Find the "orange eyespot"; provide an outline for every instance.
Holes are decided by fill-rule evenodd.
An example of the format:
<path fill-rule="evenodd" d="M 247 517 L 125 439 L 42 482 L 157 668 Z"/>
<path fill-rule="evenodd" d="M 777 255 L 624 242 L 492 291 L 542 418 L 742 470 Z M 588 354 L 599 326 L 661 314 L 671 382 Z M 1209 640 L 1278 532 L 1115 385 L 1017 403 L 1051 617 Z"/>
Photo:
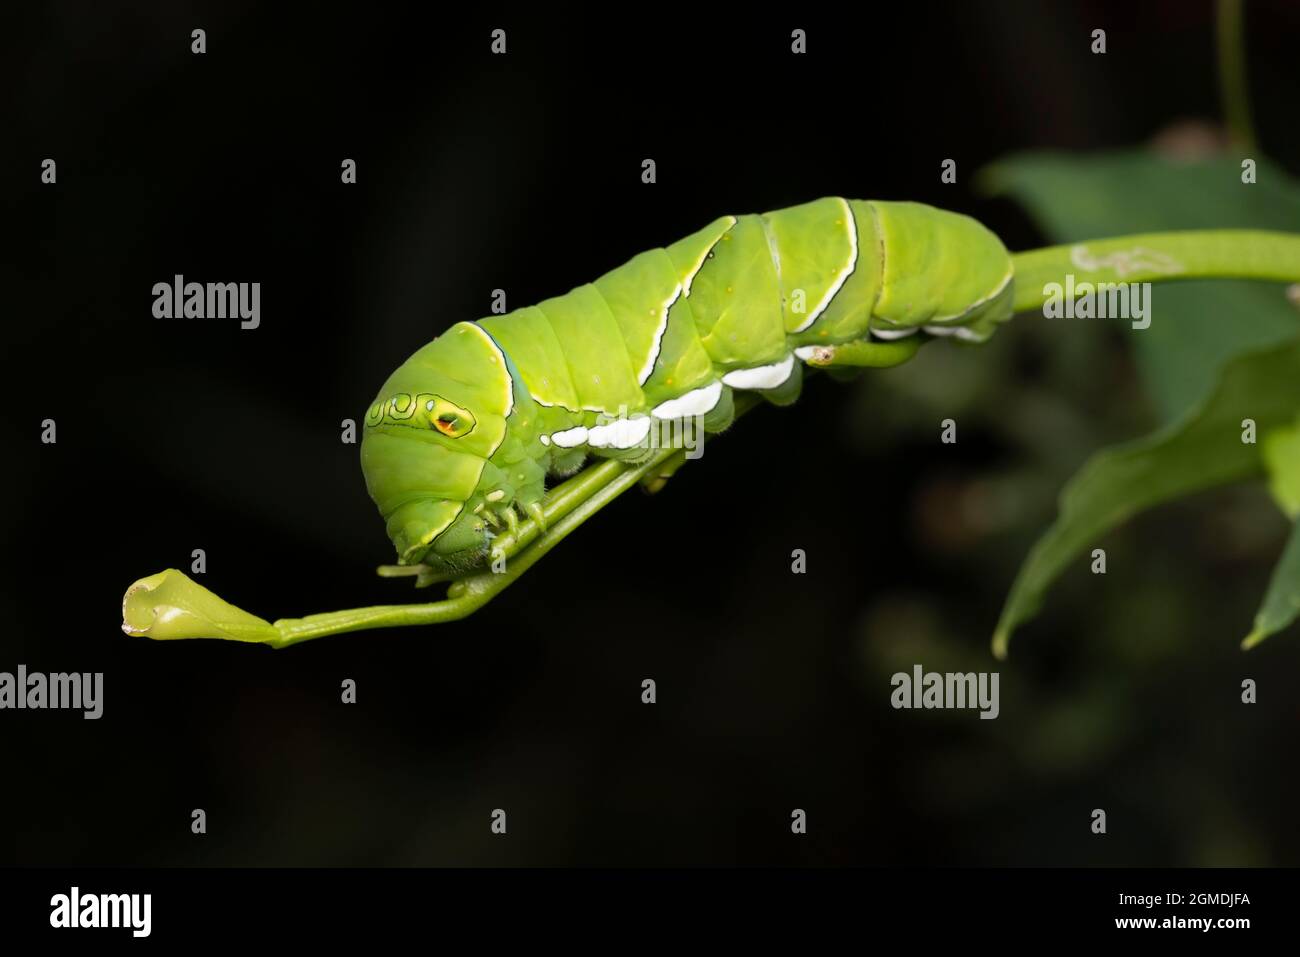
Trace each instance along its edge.
<path fill-rule="evenodd" d="M 429 418 L 422 420 L 446 437 L 458 439 L 472 432 L 476 425 L 475 417 L 471 412 L 456 405 L 440 396 L 430 393 L 422 393 L 419 397 Z"/>

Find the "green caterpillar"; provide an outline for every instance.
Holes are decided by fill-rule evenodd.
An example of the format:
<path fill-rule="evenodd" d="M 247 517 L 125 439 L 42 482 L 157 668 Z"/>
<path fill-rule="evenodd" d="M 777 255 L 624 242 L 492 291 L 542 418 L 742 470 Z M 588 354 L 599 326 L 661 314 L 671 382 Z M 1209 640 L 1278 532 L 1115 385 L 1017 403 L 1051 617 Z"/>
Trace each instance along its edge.
<path fill-rule="evenodd" d="M 683 439 L 687 422 L 698 436 L 717 431 L 763 400 L 782 405 L 798 399 L 804 365 L 837 374 L 907 362 L 924 342 L 938 335 L 983 342 L 1011 315 L 1039 310 L 1079 268 L 1094 282 L 1147 282 L 1215 278 L 1300 282 L 1300 236 L 1260 231 L 1206 230 L 1124 236 L 1010 254 L 993 234 L 969 218 L 915 203 L 863 202 L 830 198 L 763 215 L 723 218 L 678 243 L 642 254 L 590 284 L 508 315 L 459 323 L 412 355 L 387 381 L 367 414 L 361 452 L 367 487 L 385 519 L 401 564 L 380 566 L 383 578 L 413 577 L 416 589 L 447 582 L 444 600 L 378 605 L 266 621 L 226 602 L 173 567 L 135 581 L 123 597 L 123 631 L 158 639 L 212 637 L 283 648 L 326 635 L 369 629 L 454 622 L 483 607 L 605 506 L 638 484 L 654 492 L 691 456 L 688 442 L 657 442 L 664 431 Z M 1009 627 L 1023 614 L 1022 578 L 1013 592 L 994 649 L 1002 655 Z M 547 475 L 572 476 L 547 491 Z M 1135 251 L 1155 254 L 1136 264 Z M 585 457 L 603 458 L 582 469 Z"/>
<path fill-rule="evenodd" d="M 733 391 L 751 391 L 778 405 L 799 397 L 803 365 L 887 365 L 914 351 L 894 341 L 920 332 L 982 342 L 1014 312 L 1012 259 L 996 235 L 971 218 L 919 204 L 826 198 L 764 215 L 726 216 L 668 247 L 645 252 L 586 286 L 511 313 L 458 324 L 414 353 L 387 379 L 366 417 L 360 457 L 368 490 L 384 518 L 400 562 L 460 575 L 485 563 L 494 528 L 517 525 L 516 505 L 543 525 L 541 507 L 547 476 L 577 472 L 588 454 L 635 462 L 645 461 L 660 426 L 698 420 L 707 434 L 727 428 L 735 412 Z"/>

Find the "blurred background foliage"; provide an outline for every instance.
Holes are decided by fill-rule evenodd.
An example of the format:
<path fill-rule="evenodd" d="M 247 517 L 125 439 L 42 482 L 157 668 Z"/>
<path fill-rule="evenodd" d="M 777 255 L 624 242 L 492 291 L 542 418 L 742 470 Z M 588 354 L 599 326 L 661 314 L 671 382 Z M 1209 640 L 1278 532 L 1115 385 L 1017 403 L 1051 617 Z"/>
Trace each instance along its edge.
<path fill-rule="evenodd" d="M 933 478 L 918 496 L 916 531 L 925 546 L 957 555 L 987 554 L 990 541 L 1018 541 L 1060 502 L 1069 502 L 1025 559 L 1005 613 L 1009 628 L 1032 616 L 1043 599 L 1058 603 L 1032 631 L 1038 641 L 1068 633 L 1092 647 L 1051 651 L 1068 678 L 1043 695 L 1041 673 L 1031 680 L 1015 651 L 1002 666 L 1013 721 L 997 724 L 1005 739 L 970 741 L 957 714 L 944 730 L 963 739 L 931 769 L 918 769 L 915 796 L 951 793 L 970 814 L 969 791 L 949 792 L 939 782 L 979 773 L 992 780 L 988 800 L 996 805 L 1015 784 L 1050 790 L 1082 777 L 1109 775 L 1115 801 L 1144 807 L 1144 821 L 1163 819 L 1169 834 L 1147 833 L 1151 841 L 1186 839 L 1184 864 L 1274 864 L 1288 860 L 1243 809 L 1263 798 L 1236 792 L 1234 772 L 1209 781 L 1194 755 L 1230 748 L 1247 765 L 1256 754 L 1247 710 L 1226 721 L 1234 684 L 1220 670 L 1248 630 L 1245 619 L 1229 626 L 1225 608 L 1243 606 L 1252 568 L 1262 601 L 1247 646 L 1291 625 L 1300 611 L 1300 525 L 1295 525 L 1300 413 L 1300 314 L 1294 288 L 1250 282 L 1198 281 L 1155 287 L 1152 326 L 1138 330 L 1125 320 L 1024 319 L 997 347 L 996 358 L 974 365 L 933 349 L 885 381 L 886 397 L 868 395 L 850 431 L 876 453 L 930 428 L 946 409 L 962 408 L 961 425 L 989 433 L 1014 454 L 1018 464 L 974 476 Z M 1300 228 L 1300 185 L 1256 147 L 1211 121 L 1181 121 L 1161 130 L 1142 148 L 1081 155 L 1050 151 L 1016 153 L 983 168 L 980 188 L 1021 204 L 1051 244 L 1176 229 L 1269 229 L 1293 232 Z M 923 660 L 932 671 L 987 669 L 918 588 L 915 596 L 878 603 L 865 614 L 862 651 L 876 680 Z M 1173 672 L 1183 675 L 1177 723 L 1188 732 L 1175 747 L 1153 742 L 1171 727 L 1165 690 Z M 961 579 L 996 590 L 1006 566 L 962 562 Z M 1229 672 L 1257 680 L 1274 670 L 1256 657 L 1234 660 Z M 1087 576 L 1094 546 L 1112 555 L 1105 578 Z M 1244 482 L 1142 515 L 1146 509 L 1234 481 Z M 1258 446 L 1241 440 L 1246 417 L 1259 426 Z M 1218 632 L 1218 649 L 1185 640 Z M 1196 701 L 1211 701 L 1212 720 L 1198 720 Z M 1251 158 L 1259 178 L 1245 184 L 1242 161 Z M 1082 456 L 1157 426 L 1147 437 Z M 1069 568 L 1063 587 L 1051 593 L 1051 580 Z M 1259 493 L 1265 477 L 1274 497 Z"/>
<path fill-rule="evenodd" d="M 130 581 L 207 549 L 210 588 L 259 616 L 409 599 L 411 593 L 372 574 L 390 551 L 338 422 L 363 410 L 388 372 L 426 338 L 485 311 L 492 288 L 507 287 L 512 306 L 544 299 L 726 212 L 778 208 L 825 194 L 919 200 L 977 215 L 1015 249 L 1140 229 L 1260 225 L 1297 231 L 1296 7 L 1288 0 L 1250 2 L 1245 21 L 1259 183 L 1245 188 L 1221 117 L 1211 0 L 992 0 L 805 12 L 813 53 L 790 57 L 787 24 L 766 18 L 511 16 L 509 57 L 495 60 L 465 37 L 487 37 L 496 19 L 440 10 L 430 23 L 369 8 L 290 19 L 253 3 L 177 4 L 160 11 L 43 4 L 14 25 L 15 149 L 1 157 L 23 245 L 0 269 L 22 322 L 11 322 L 2 426 L 17 485 L 0 519 L 14 565 L 0 590 L 5 665 L 106 672 L 106 715 L 98 723 L 21 711 L 0 724 L 6 762 L 25 783 L 0 790 L 14 860 L 26 863 L 307 864 L 1298 864 L 1300 640 L 1294 627 L 1244 654 L 1240 649 L 1286 541 L 1288 524 L 1262 475 L 1153 508 L 1104 536 L 1106 576 L 1074 560 L 998 663 L 988 641 L 1018 567 L 1055 515 L 1059 491 L 1094 454 L 1175 423 L 1237 352 L 1277 346 L 1295 327 L 1280 288 L 1223 282 L 1157 288 L 1152 326 L 1023 317 L 978 350 L 935 342 L 912 363 L 846 384 L 810 382 L 798 406 L 754 412 L 650 500 L 628 495 L 470 621 L 443 628 L 344 636 L 277 653 L 223 644 L 132 641 L 117 631 L 120 596 Z M 147 290 L 176 271 L 199 279 L 265 280 L 263 326 L 255 332 L 151 321 Z M 889 708 L 890 676 L 919 662 L 929 671 L 1000 670 L 1001 717 Z M 47 153 L 61 156 L 58 191 L 43 191 L 32 172 Z M 37 446 L 35 421 L 58 417 L 59 445 Z M 339 190 L 337 161 L 358 158 L 358 185 Z M 189 30 L 208 26 L 208 59 L 189 56 Z M 494 807 L 510 809 L 509 840 L 488 833 Z M 191 808 L 208 810 L 209 836 L 189 834 Z M 809 811 L 809 834 L 789 834 L 791 808 Z M 958 185 L 939 183 L 940 160 L 958 159 Z M 642 678 L 658 680 L 659 704 L 639 704 Z M 358 705 L 339 705 L 341 679 L 358 681 Z M 660 163 L 653 189 L 638 182 L 645 155 Z M 808 575 L 788 573 L 794 547 L 808 551 Z M 941 420 L 957 419 L 958 445 L 940 445 Z M 1088 831 L 1095 807 L 1109 812 L 1105 839 Z M 1242 679 L 1259 681 L 1259 704 L 1241 704 Z M 1104 57 L 1088 50 L 1095 27 L 1109 32 Z"/>

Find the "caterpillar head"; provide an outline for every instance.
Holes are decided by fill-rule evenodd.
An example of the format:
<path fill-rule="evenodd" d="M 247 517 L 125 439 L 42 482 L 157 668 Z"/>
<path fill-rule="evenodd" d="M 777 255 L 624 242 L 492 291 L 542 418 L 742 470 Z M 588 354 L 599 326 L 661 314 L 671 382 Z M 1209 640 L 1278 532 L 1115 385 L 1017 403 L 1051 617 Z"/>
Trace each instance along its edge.
<path fill-rule="evenodd" d="M 461 322 L 415 353 L 392 374 L 367 412 L 360 456 L 367 489 L 387 523 L 387 532 L 403 565 L 422 562 L 444 570 L 464 570 L 481 562 L 487 550 L 488 532 L 484 519 L 467 504 L 493 490 L 482 485 L 489 460 L 506 436 L 506 420 L 513 408 L 513 381 L 505 357 L 487 333 L 474 323 Z"/>

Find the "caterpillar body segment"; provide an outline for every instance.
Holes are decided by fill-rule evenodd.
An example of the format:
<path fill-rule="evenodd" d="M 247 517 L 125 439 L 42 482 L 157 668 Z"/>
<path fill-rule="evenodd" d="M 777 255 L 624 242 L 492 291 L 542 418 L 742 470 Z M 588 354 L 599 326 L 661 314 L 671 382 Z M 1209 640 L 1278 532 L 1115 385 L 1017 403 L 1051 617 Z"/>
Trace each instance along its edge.
<path fill-rule="evenodd" d="M 893 341 L 923 333 L 983 342 L 1011 313 L 1013 286 L 1011 260 L 998 238 L 973 219 L 920 204 L 827 198 L 762 215 L 725 216 L 665 248 L 651 250 L 569 293 L 499 316 L 458 323 L 407 359 L 384 384 L 366 416 L 361 455 L 368 491 L 380 509 L 402 564 L 420 563 L 459 573 L 483 563 L 494 528 L 514 524 L 516 507 L 533 512 L 543 497 L 547 475 L 571 475 L 590 454 L 633 461 L 643 460 L 663 429 L 701 420 L 706 432 L 723 430 L 733 417 L 735 391 L 752 391 L 779 405 L 798 399 L 804 365 L 886 365 L 915 350 Z"/>

